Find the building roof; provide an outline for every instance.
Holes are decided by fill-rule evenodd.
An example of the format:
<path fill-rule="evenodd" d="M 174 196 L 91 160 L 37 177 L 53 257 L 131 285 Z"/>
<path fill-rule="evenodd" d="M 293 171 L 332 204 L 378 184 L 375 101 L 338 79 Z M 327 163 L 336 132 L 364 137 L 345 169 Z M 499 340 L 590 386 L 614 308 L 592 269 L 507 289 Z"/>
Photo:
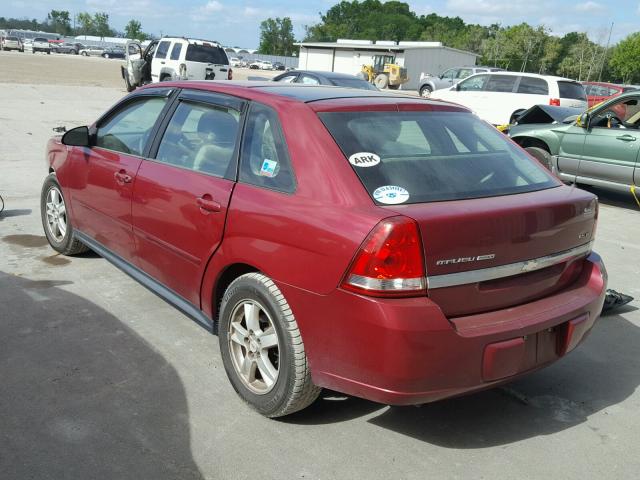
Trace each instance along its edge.
<path fill-rule="evenodd" d="M 366 41 L 348 41 L 344 40 L 335 42 L 304 42 L 294 43 L 294 45 L 304 48 L 335 49 L 372 51 L 381 51 L 402 52 L 408 50 L 433 49 L 442 49 L 459 52 L 478 57 L 481 55 L 471 52 L 444 46 L 439 42 L 395 42 L 379 41 L 375 43 L 366 43 Z"/>

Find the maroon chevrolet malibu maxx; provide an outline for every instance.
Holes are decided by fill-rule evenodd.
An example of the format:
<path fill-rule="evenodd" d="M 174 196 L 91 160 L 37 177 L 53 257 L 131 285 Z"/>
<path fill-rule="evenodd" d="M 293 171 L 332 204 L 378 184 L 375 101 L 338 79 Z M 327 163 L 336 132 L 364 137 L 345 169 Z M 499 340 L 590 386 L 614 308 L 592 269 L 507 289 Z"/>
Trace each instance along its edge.
<path fill-rule="evenodd" d="M 594 195 L 562 184 L 514 143 L 462 107 L 442 102 L 363 90 L 253 82 L 175 82 L 143 87 L 120 101 L 90 127 L 79 127 L 49 141 L 47 153 L 49 174 L 42 189 L 42 221 L 48 240 L 55 250 L 70 255 L 92 249 L 196 321 L 218 333 L 222 359 L 229 379 L 241 398 L 269 418 L 289 414 L 312 404 L 323 387 L 388 404 L 419 404 L 487 388 L 552 363 L 576 347 L 591 330 L 605 300 L 606 272 L 600 257 L 591 251 L 599 206 Z"/>

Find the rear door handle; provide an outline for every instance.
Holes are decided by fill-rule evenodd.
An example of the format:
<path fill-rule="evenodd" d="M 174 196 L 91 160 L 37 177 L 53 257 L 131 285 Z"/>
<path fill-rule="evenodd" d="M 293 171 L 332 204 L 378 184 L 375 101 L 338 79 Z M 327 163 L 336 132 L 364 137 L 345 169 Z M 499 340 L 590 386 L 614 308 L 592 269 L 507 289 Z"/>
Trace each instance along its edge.
<path fill-rule="evenodd" d="M 213 200 L 210 195 L 206 194 L 201 197 L 197 198 L 196 202 L 202 213 L 207 214 L 213 212 L 221 212 L 221 204 Z"/>
<path fill-rule="evenodd" d="M 114 177 L 118 183 L 124 184 L 129 183 L 131 183 L 132 179 L 132 177 L 131 176 L 127 174 L 125 170 L 121 170 L 115 173 L 114 172 Z"/>
<path fill-rule="evenodd" d="M 626 134 L 624 135 L 615 137 L 619 140 L 628 142 L 631 141 L 636 141 L 636 137 L 633 136 L 628 134 Z"/>

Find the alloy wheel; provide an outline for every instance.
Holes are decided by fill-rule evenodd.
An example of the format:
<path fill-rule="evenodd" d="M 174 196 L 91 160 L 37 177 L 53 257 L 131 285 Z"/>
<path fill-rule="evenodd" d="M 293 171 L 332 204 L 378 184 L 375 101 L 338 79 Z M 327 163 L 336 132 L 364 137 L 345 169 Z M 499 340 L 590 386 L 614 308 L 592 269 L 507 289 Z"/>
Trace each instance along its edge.
<path fill-rule="evenodd" d="M 57 242 L 63 242 L 67 229 L 67 219 L 65 203 L 61 193 L 58 188 L 52 187 L 47 194 L 46 207 L 46 214 L 47 226 L 50 236 Z"/>
<path fill-rule="evenodd" d="M 237 303 L 232 313 L 227 335 L 230 355 L 235 371 L 246 387 L 255 394 L 262 395 L 272 390 L 278 378 L 279 372 L 279 339 L 274 323 L 269 314 L 261 304 L 253 300 L 247 299 Z"/>

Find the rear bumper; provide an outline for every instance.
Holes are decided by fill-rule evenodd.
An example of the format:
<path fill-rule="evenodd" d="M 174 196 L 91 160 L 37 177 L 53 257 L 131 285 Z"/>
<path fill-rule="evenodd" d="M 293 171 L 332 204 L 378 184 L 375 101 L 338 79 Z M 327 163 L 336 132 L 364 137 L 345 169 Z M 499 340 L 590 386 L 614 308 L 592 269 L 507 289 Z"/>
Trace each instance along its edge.
<path fill-rule="evenodd" d="M 588 334 L 601 312 L 606 290 L 606 272 L 599 257 L 592 253 L 586 261 L 581 275 L 571 287 L 546 298 L 503 310 L 449 319 L 444 316 L 436 304 L 427 298 L 391 299 L 374 299 L 338 290 L 326 296 L 316 295 L 282 283 L 278 285 L 293 309 L 303 336 L 314 381 L 317 385 L 382 403 L 399 405 L 420 404 L 491 387 L 552 363 L 574 349 Z"/>

